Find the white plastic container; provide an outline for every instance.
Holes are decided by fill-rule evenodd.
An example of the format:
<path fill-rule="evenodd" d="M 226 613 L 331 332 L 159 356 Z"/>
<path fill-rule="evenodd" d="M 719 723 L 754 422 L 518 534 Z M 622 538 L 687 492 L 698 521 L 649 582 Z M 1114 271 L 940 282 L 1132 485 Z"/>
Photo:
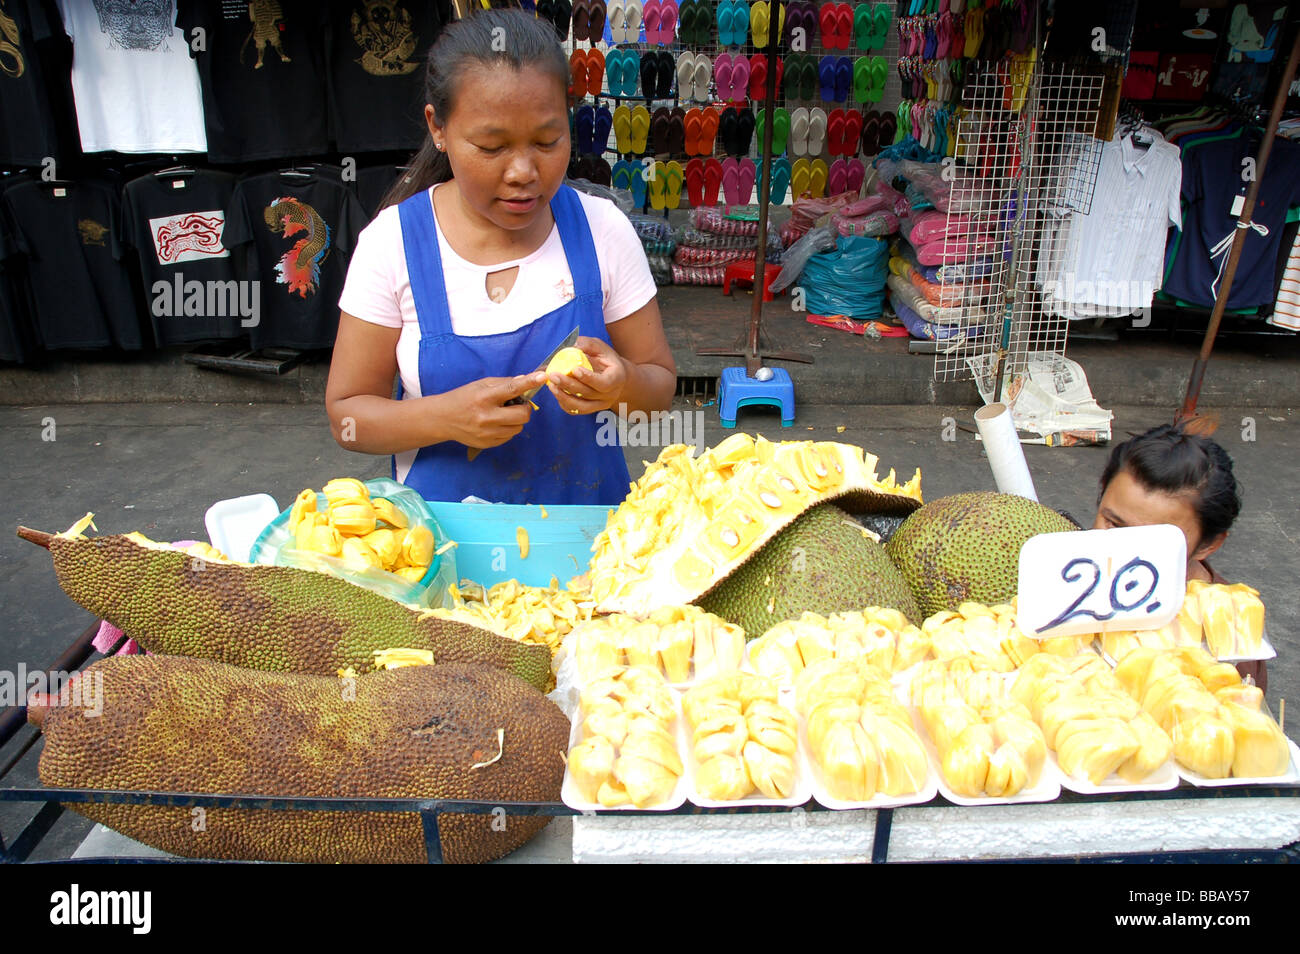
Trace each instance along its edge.
<path fill-rule="evenodd" d="M 586 812 L 671 811 L 681 806 L 686 800 L 687 786 L 685 773 L 679 777 L 672 793 L 666 801 L 658 804 L 639 808 L 633 804 L 613 807 L 606 807 L 597 802 L 589 802 L 584 799 L 572 777 L 566 760 L 566 769 L 562 784 L 561 799 L 567 806 L 575 810 Z M 680 697 L 675 693 L 677 704 L 677 713 L 672 730 L 676 740 L 677 753 L 685 765 L 687 761 L 684 729 L 685 721 L 681 712 Z M 582 720 L 579 714 L 571 717 L 570 752 L 582 739 Z"/>
<path fill-rule="evenodd" d="M 1179 777 L 1197 787 L 1219 787 L 1249 785 L 1271 785 L 1300 783 L 1300 749 L 1294 741 L 1288 739 L 1288 744 L 1291 754 L 1291 761 L 1286 773 L 1278 776 L 1210 779 L 1196 773 L 1175 762 L 1176 771 Z"/>

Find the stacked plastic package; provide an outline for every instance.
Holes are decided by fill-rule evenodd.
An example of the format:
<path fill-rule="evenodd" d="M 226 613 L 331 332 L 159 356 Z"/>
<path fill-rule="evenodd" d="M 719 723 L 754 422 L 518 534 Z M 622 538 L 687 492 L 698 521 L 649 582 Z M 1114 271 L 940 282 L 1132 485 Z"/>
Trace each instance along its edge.
<path fill-rule="evenodd" d="M 660 286 L 673 284 L 673 255 L 677 245 L 671 228 L 664 218 L 632 212 L 629 217 L 637 234 L 645 249 L 652 276 L 656 284 Z"/>
<path fill-rule="evenodd" d="M 674 232 L 676 247 L 672 257 L 672 284 L 718 286 L 723 284 L 726 267 L 737 262 L 753 260 L 758 231 L 757 222 L 728 218 L 722 208 L 698 208 L 690 212 L 687 226 Z M 768 263 L 779 264 L 782 260 L 782 240 L 775 230 L 769 230 L 767 257 Z"/>
<path fill-rule="evenodd" d="M 881 179 L 901 189 L 908 208 L 890 252 L 888 284 L 892 308 L 914 338 L 944 340 L 965 334 L 984 321 L 989 309 L 995 306 L 1000 287 L 990 281 L 1005 253 L 1005 220 L 1014 210 L 995 211 L 992 215 L 977 213 L 976 209 L 956 208 L 952 187 L 956 166 L 946 170 L 941 161 L 928 162 L 884 156 L 876 162 Z"/>

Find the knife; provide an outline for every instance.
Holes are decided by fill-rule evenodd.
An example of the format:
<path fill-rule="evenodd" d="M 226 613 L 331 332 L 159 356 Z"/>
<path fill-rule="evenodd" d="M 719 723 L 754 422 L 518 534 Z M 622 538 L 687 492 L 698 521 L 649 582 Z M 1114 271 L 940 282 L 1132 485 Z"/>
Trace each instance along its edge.
<path fill-rule="evenodd" d="M 575 326 L 566 336 L 548 355 L 534 371 L 533 373 L 545 370 L 549 364 L 560 351 L 575 345 L 580 333 L 579 327 Z M 526 390 L 520 395 L 506 401 L 503 406 L 517 405 L 525 403 L 532 403 L 531 399 L 545 384 Z M 468 461 L 473 461 L 483 448 L 467 448 Z"/>

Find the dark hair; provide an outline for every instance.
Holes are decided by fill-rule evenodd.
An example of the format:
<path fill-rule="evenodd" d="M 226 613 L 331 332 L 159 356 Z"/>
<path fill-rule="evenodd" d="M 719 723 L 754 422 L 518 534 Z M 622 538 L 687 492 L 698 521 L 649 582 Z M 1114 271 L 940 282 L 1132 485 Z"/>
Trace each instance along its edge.
<path fill-rule="evenodd" d="M 473 12 L 446 26 L 430 49 L 425 72 L 425 100 L 443 122 L 454 110 L 454 103 L 465 68 L 474 63 L 491 67 L 508 66 L 517 72 L 530 67 L 552 73 L 566 92 L 570 81 L 568 63 L 554 29 L 548 22 L 518 8 L 476 8 L 466 4 Z M 389 191 L 380 207 L 386 207 L 454 177 L 446 154 L 437 150 L 429 133 L 426 137 L 409 170 Z"/>
<path fill-rule="evenodd" d="M 1177 425 L 1161 425 L 1118 445 L 1113 451 L 1100 479 L 1100 497 L 1116 474 L 1125 470 L 1146 489 L 1190 496 L 1200 524 L 1203 541 L 1211 540 L 1229 530 L 1241 510 L 1240 488 L 1233 472 L 1232 460 L 1220 445 L 1201 432 L 1207 429 L 1199 422 Z"/>

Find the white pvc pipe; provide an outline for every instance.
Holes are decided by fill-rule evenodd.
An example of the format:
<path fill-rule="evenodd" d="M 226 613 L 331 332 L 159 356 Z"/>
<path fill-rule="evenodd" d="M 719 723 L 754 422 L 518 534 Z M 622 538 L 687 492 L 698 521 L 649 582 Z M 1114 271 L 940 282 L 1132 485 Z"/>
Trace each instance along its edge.
<path fill-rule="evenodd" d="M 1037 501 L 1037 495 L 1015 427 L 1011 410 L 1004 403 L 993 403 L 979 409 L 974 415 L 974 420 L 980 433 L 999 492 L 1019 495 Z"/>

